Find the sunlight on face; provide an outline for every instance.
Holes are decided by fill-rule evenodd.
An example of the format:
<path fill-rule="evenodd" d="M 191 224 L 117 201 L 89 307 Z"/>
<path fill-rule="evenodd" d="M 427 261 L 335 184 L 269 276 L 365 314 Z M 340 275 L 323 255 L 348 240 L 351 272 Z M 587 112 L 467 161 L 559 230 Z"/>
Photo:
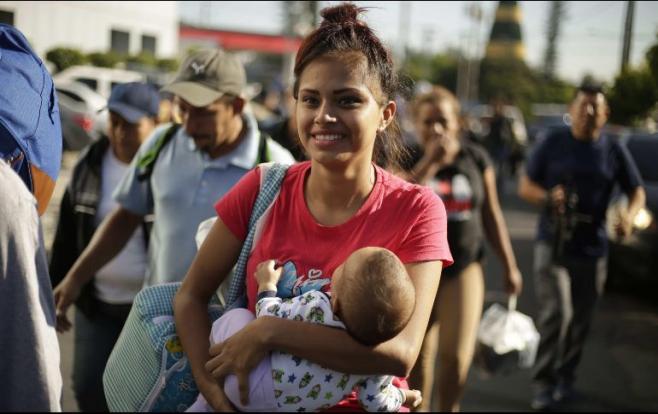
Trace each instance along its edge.
<path fill-rule="evenodd" d="M 297 123 L 301 141 L 310 158 L 322 163 L 333 163 L 348 164 L 354 162 L 371 163 L 377 130 L 391 122 L 395 111 L 394 102 L 381 106 L 377 98 L 381 93 L 377 80 L 369 73 L 365 58 L 359 51 L 346 56 L 338 57 L 327 55 L 320 57 L 309 63 L 300 76 L 298 99 L 296 107 Z"/>

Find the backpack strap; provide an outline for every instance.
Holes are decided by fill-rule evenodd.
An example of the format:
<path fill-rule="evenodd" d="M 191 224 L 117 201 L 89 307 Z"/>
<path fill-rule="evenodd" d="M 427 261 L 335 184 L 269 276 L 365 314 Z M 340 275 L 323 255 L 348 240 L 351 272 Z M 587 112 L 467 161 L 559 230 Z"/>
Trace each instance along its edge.
<path fill-rule="evenodd" d="M 137 177 L 139 181 L 143 181 L 149 179 L 153 171 L 155 164 L 160 153 L 165 146 L 175 135 L 181 125 L 175 123 L 165 131 L 156 141 L 152 148 L 140 156 L 137 162 Z"/>
<path fill-rule="evenodd" d="M 279 194 L 281 184 L 289 165 L 276 163 L 261 164 L 261 172 L 265 178 L 261 180 L 261 184 L 258 195 L 254 204 L 249 221 L 249 232 L 244 242 L 234 271 L 234 275 L 229 286 L 228 295 L 226 302 L 230 308 L 238 306 L 242 306 L 239 299 L 244 296 L 245 286 L 245 279 L 247 262 L 252 250 L 252 245 L 255 237 L 258 221 L 263 215 Z"/>
<path fill-rule="evenodd" d="M 259 131 L 259 141 L 258 154 L 256 162 L 254 165 L 255 168 L 258 164 L 270 162 L 272 159 L 269 149 L 269 142 L 272 138 L 267 134 L 265 132 Z"/>

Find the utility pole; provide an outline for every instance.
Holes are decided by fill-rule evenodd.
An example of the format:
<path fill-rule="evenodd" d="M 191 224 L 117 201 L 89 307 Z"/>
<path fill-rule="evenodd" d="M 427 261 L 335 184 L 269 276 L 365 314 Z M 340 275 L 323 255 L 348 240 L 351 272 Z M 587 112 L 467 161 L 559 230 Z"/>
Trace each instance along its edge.
<path fill-rule="evenodd" d="M 408 39 L 410 23 L 412 1 L 399 1 L 399 46 L 398 61 L 400 66 L 404 65 L 407 56 L 406 56 L 408 44 Z"/>
<path fill-rule="evenodd" d="M 626 1 L 626 12 L 624 28 L 623 35 L 623 46 L 621 64 L 621 72 L 624 72 L 628 64 L 630 56 L 632 38 L 633 22 L 635 1 Z"/>
<path fill-rule="evenodd" d="M 562 1 L 553 0 L 550 4 L 550 11 L 547 26 L 547 44 L 544 57 L 544 74 L 547 79 L 551 79 L 554 78 L 557 61 L 557 40 L 559 36 L 560 24 L 564 16 L 564 2 Z"/>

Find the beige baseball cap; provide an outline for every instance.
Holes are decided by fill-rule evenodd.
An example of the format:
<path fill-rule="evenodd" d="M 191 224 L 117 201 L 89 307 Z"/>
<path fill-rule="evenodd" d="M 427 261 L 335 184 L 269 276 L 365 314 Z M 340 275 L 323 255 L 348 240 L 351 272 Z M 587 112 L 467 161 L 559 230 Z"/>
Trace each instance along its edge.
<path fill-rule="evenodd" d="M 220 49 L 203 49 L 192 53 L 187 56 L 173 82 L 163 87 L 162 91 L 171 92 L 196 107 L 203 107 L 211 104 L 225 94 L 229 94 L 242 97 L 246 82 L 246 74 L 243 66 L 235 56 Z"/>

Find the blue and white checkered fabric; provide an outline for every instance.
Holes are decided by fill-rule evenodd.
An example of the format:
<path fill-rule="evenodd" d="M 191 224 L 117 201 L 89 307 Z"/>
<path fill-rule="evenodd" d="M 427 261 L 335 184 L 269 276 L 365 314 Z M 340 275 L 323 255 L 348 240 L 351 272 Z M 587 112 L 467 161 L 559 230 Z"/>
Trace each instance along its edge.
<path fill-rule="evenodd" d="M 144 288 L 136 297 L 121 334 L 108 360 L 103 377 L 104 388 L 108 405 L 111 411 L 183 411 L 192 404 L 198 393 L 190 368 L 175 330 L 173 314 L 173 298 L 182 283 L 178 282 Z M 226 301 L 227 309 L 246 305 L 245 294 L 245 282 L 246 266 L 251 250 L 258 221 L 276 197 L 288 166 L 275 163 L 261 164 L 261 173 L 265 175 L 250 217 L 248 235 L 244 242 L 239 258 L 234 270 Z M 220 317 L 224 310 L 214 297 L 208 308 L 210 319 L 214 321 Z"/>

